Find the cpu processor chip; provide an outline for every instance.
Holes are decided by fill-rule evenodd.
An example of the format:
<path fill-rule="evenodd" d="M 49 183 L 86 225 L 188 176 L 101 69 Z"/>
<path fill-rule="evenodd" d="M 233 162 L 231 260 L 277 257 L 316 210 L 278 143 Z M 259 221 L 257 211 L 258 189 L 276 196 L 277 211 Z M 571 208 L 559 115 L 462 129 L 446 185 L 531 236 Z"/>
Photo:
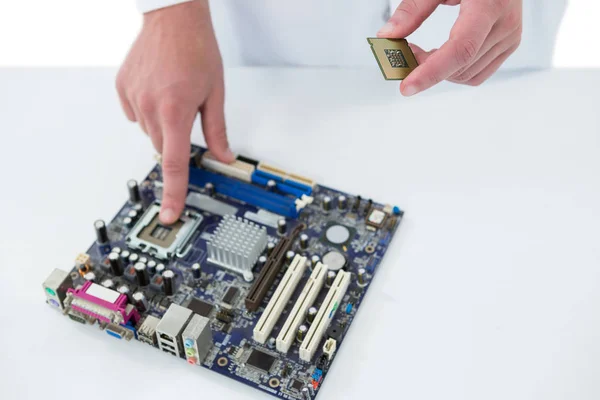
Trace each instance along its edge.
<path fill-rule="evenodd" d="M 181 257 L 189 240 L 204 218 L 199 214 L 189 210 L 185 210 L 179 220 L 173 224 L 169 225 L 162 224 L 159 219 L 160 206 L 157 204 L 152 204 L 132 229 L 126 237 L 126 241 L 129 247 L 133 249 L 139 250 L 160 259 L 166 260 L 176 255 Z"/>
<path fill-rule="evenodd" d="M 372 38 L 367 38 L 379 66 L 386 80 L 404 80 L 418 65 L 416 59 L 408 43 L 405 39 L 394 39 Z"/>

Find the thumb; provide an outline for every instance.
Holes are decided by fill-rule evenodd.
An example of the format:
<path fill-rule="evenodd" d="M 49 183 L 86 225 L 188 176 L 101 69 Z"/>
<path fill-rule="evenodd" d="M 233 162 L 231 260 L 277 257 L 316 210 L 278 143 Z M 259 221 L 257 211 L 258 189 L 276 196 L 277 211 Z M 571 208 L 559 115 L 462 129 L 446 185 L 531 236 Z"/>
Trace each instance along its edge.
<path fill-rule="evenodd" d="M 230 163 L 234 161 L 235 157 L 229 147 L 227 136 L 224 112 L 224 90 L 222 83 L 214 88 L 202 107 L 201 108 L 201 116 L 203 133 L 209 150 L 220 161 Z"/>
<path fill-rule="evenodd" d="M 389 20 L 378 32 L 377 36 L 383 38 L 405 38 L 414 32 L 435 10 L 441 2 L 440 0 L 403 0 Z"/>

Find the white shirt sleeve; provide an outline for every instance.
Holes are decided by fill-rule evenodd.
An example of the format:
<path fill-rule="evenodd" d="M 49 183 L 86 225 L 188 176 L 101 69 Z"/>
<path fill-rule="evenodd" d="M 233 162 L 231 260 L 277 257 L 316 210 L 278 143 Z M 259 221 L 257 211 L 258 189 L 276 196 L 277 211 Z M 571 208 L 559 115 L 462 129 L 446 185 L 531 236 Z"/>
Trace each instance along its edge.
<path fill-rule="evenodd" d="M 182 3 L 191 1 L 193 0 L 136 0 L 138 10 L 142 13 L 146 13 L 152 11 L 163 8 Z"/>

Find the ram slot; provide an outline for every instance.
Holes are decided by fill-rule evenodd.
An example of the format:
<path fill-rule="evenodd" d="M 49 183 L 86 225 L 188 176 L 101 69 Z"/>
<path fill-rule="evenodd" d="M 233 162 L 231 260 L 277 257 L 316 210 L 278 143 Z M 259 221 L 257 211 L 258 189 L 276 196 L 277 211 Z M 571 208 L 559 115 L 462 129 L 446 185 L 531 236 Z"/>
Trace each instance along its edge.
<path fill-rule="evenodd" d="M 305 271 L 307 258 L 300 255 L 296 255 L 291 263 L 274 293 L 271 298 L 261 317 L 257 323 L 253 331 L 254 340 L 262 344 L 265 343 L 275 324 L 279 318 L 291 296 L 298 284 Z"/>
<path fill-rule="evenodd" d="M 318 348 L 322 338 L 342 300 L 349 286 L 351 273 L 340 270 L 337 275 L 331 287 L 301 345 L 300 350 L 300 359 L 304 361 L 310 362 L 315 352 Z"/>
<path fill-rule="evenodd" d="M 327 268 L 320 262 L 314 267 L 313 271 L 304 287 L 293 308 L 285 322 L 276 340 L 276 347 L 279 352 L 287 353 L 295 339 L 297 330 L 304 318 L 308 309 L 314 302 L 324 284 L 326 278 Z"/>

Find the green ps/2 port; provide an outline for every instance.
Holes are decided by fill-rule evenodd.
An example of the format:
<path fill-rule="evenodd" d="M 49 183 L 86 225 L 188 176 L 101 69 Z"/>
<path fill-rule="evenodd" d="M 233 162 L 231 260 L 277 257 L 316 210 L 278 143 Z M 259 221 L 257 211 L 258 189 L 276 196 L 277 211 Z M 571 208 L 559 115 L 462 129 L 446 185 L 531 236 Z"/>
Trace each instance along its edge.
<path fill-rule="evenodd" d="M 47 293 L 51 295 L 52 296 L 56 296 L 56 292 L 52 289 L 47 287 L 45 289 Z"/>

